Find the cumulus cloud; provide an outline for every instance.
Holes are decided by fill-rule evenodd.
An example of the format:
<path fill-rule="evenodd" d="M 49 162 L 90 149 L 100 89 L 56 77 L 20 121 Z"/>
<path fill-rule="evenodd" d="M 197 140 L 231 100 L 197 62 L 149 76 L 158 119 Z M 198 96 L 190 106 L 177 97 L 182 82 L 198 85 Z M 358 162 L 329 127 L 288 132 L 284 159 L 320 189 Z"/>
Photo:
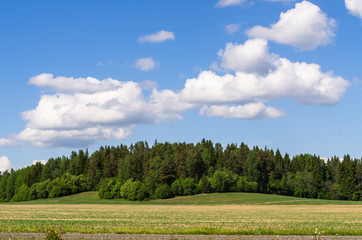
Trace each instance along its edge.
<path fill-rule="evenodd" d="M 229 6 L 240 5 L 246 1 L 247 0 L 219 0 L 216 5 L 216 7 L 224 7 Z"/>
<path fill-rule="evenodd" d="M 22 113 L 22 117 L 27 123 L 25 129 L 17 134 L 12 134 L 5 138 L 0 138 L 0 145 L 30 144 L 40 147 L 86 147 L 99 140 L 123 139 L 131 135 L 133 127 L 139 124 L 153 124 L 162 121 L 173 121 L 182 119 L 181 113 L 190 109 L 201 108 L 199 114 L 209 117 L 256 119 L 257 118 L 275 118 L 285 116 L 285 111 L 266 105 L 276 100 L 288 98 L 294 100 L 300 104 L 307 104 L 330 105 L 337 103 L 343 96 L 350 83 L 346 80 L 332 72 L 323 72 L 318 64 L 302 62 L 293 62 L 276 54 L 269 52 L 267 41 L 262 39 L 251 39 L 242 44 L 226 44 L 226 48 L 219 51 L 220 64 L 215 64 L 230 72 L 222 75 L 211 71 L 203 71 L 195 78 L 187 79 L 183 89 L 176 91 L 167 89 L 158 90 L 155 83 L 150 81 L 139 83 L 130 81 L 124 82 L 113 79 L 98 80 L 94 78 L 55 77 L 51 74 L 41 74 L 30 79 L 31 84 L 53 91 L 42 95 L 37 106 L 33 109 Z M 151 91 L 146 96 L 143 91 Z"/>
<path fill-rule="evenodd" d="M 204 71 L 196 78 L 187 80 L 185 87 L 181 92 L 183 98 L 189 102 L 203 104 L 226 104 L 256 102 L 268 102 L 283 98 L 295 99 L 298 103 L 305 104 L 315 104 L 328 105 L 337 103 L 344 94 L 350 83 L 341 77 L 335 76 L 331 73 L 323 73 L 318 64 L 309 64 L 302 62 L 293 63 L 286 59 L 280 58 L 280 64 L 277 69 L 264 76 L 251 73 L 237 72 L 234 74 L 226 74 L 221 76 L 209 71 Z"/>
<path fill-rule="evenodd" d="M 351 14 L 362 19 L 362 0 L 345 0 L 345 3 L 346 7 L 350 13 Z"/>
<path fill-rule="evenodd" d="M 130 135 L 135 124 L 150 124 L 164 120 L 169 121 L 182 119 L 180 113 L 192 107 L 192 104 L 182 103 L 178 94 L 170 90 L 159 91 L 153 88 L 152 94 L 146 98 L 143 92 L 145 85 L 129 81 L 123 82 L 112 79 L 107 79 L 100 81 L 94 78 L 90 82 L 83 78 L 79 79 L 80 85 L 74 78 L 60 77 L 55 78 L 50 74 L 43 74 L 33 77 L 30 82 L 39 86 L 56 91 L 56 93 L 42 95 L 36 108 L 22 113 L 23 119 L 27 121 L 26 128 L 18 134 L 13 134 L 6 138 L 0 139 L 0 145 L 13 145 L 17 143 L 28 143 L 40 147 L 71 146 L 85 147 L 98 140 L 117 139 L 123 139 Z M 99 86 L 98 90 L 94 89 L 94 85 Z M 153 85 L 150 80 L 146 85 Z M 37 82 L 33 79 L 42 79 Z M 110 82 L 112 87 L 107 86 Z"/>
<path fill-rule="evenodd" d="M 228 24 L 228 25 L 224 27 L 225 32 L 229 33 L 227 34 L 232 34 L 238 31 L 239 31 L 240 28 L 240 24 Z"/>
<path fill-rule="evenodd" d="M 147 58 L 141 58 L 137 60 L 136 61 L 133 66 L 138 69 L 142 71 L 147 71 L 154 70 L 159 68 L 159 63 L 155 61 L 153 61 L 155 60 L 151 57 Z"/>
<path fill-rule="evenodd" d="M 169 40 L 175 40 L 175 35 L 173 32 L 161 30 L 162 31 L 157 32 L 153 34 L 148 35 L 140 37 L 138 40 L 140 43 L 151 42 L 153 43 L 162 42 Z"/>
<path fill-rule="evenodd" d="M 330 43 L 335 35 L 336 21 L 323 13 L 319 7 L 307 1 L 303 1 L 303 2 L 295 4 L 295 8 L 291 9 L 284 13 L 280 13 L 280 20 L 273 24 L 269 28 L 261 26 L 256 26 L 246 31 L 249 36 L 252 37 L 267 39 L 274 41 L 278 43 L 290 45 L 305 50 L 310 50 Z"/>
<path fill-rule="evenodd" d="M 4 172 L 6 170 L 11 170 L 12 167 L 13 169 L 13 167 L 10 161 L 6 156 L 2 156 L 1 158 L 0 156 L 0 172 Z"/>
<path fill-rule="evenodd" d="M 267 48 L 261 40 L 253 39 L 244 44 L 236 45 L 227 44 L 226 49 L 228 49 L 230 56 L 239 56 L 240 48 L 248 53 L 250 49 L 254 49 L 257 44 L 263 49 L 255 62 L 266 62 L 270 64 L 262 64 L 263 68 L 258 68 L 254 69 L 244 62 L 250 58 L 241 54 L 242 58 L 235 57 L 231 57 L 225 62 L 221 65 L 230 69 L 235 70 L 235 74 L 226 74 L 221 76 L 209 71 L 202 71 L 197 78 L 187 79 L 184 89 L 180 92 L 183 99 L 188 102 L 209 105 L 239 104 L 243 105 L 247 103 L 268 102 L 283 98 L 288 98 L 293 99 L 302 104 L 315 104 L 328 105 L 337 103 L 344 94 L 350 83 L 341 77 L 335 75 L 331 72 L 323 73 L 319 65 L 302 62 L 292 62 L 275 54 L 272 54 L 266 51 Z M 261 69 L 264 74 L 260 74 Z M 222 53 L 227 52 L 224 49 Z"/>
<path fill-rule="evenodd" d="M 278 56 L 274 54 L 269 54 L 268 49 L 268 44 L 266 40 L 260 39 L 254 39 L 246 41 L 244 44 L 236 44 L 230 43 L 226 44 L 226 48 L 219 51 L 218 55 L 221 59 L 221 67 L 226 68 L 224 69 L 250 73 L 257 73 L 262 74 L 266 73 L 271 70 L 273 70 L 278 63 Z"/>
<path fill-rule="evenodd" d="M 39 87 L 51 90 L 55 90 L 59 92 L 70 92 L 89 93 L 93 93 L 101 91 L 107 91 L 116 88 L 120 87 L 123 83 L 110 78 L 100 81 L 96 79 L 91 77 L 83 78 L 76 78 L 59 76 L 54 78 L 53 74 L 44 73 L 30 78 L 29 83 Z"/>
<path fill-rule="evenodd" d="M 13 146 L 17 145 L 17 143 L 14 137 L 15 137 L 15 134 L 9 134 L 11 135 L 7 136 L 7 138 L 0 138 L 0 146 Z"/>
<path fill-rule="evenodd" d="M 265 106 L 263 103 L 247 103 L 249 104 L 235 106 L 219 105 L 203 106 L 200 111 L 200 115 L 205 115 L 211 117 L 234 118 L 246 119 L 267 118 L 277 118 L 281 117 L 285 115 L 283 111 L 278 110 L 274 108 Z"/>
<path fill-rule="evenodd" d="M 32 165 L 36 165 L 38 162 L 42 164 L 43 165 L 45 165 L 47 162 L 47 160 L 34 160 L 32 163 Z"/>

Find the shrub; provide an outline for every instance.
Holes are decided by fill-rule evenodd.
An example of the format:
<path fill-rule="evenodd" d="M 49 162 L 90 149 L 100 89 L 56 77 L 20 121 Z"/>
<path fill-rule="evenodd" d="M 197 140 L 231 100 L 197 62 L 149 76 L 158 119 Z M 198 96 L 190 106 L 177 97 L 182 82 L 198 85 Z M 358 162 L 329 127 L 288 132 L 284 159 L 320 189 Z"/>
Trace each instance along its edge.
<path fill-rule="evenodd" d="M 182 196 L 183 194 L 182 180 L 180 179 L 178 179 L 174 181 L 171 186 L 171 190 L 173 195 L 176 196 Z"/>
<path fill-rule="evenodd" d="M 183 179 L 182 182 L 182 186 L 184 195 L 191 195 L 195 194 L 195 190 L 196 186 L 195 187 L 194 179 L 190 177 L 189 178 Z"/>
<path fill-rule="evenodd" d="M 29 192 L 29 187 L 27 185 L 23 184 L 19 189 L 17 193 L 13 196 L 12 201 L 24 201 L 28 200 Z"/>
<path fill-rule="evenodd" d="M 114 187 L 115 183 L 116 185 L 116 180 L 112 178 L 106 178 L 108 179 L 103 179 L 100 185 L 99 193 L 98 194 L 101 199 L 112 199 L 112 195 L 111 192 Z"/>
<path fill-rule="evenodd" d="M 217 170 L 214 174 L 210 181 L 211 183 L 211 187 L 214 191 L 219 192 L 232 192 L 236 190 L 236 185 L 237 179 L 235 174 L 230 174 L 232 173 Z"/>
<path fill-rule="evenodd" d="M 162 186 L 157 188 L 155 193 L 155 197 L 159 199 L 163 199 L 172 197 L 172 195 L 171 188 L 166 184 Z"/>
<path fill-rule="evenodd" d="M 55 198 L 57 197 L 62 196 L 61 188 L 58 186 L 54 186 L 49 193 L 49 198 Z"/>
<path fill-rule="evenodd" d="M 203 175 L 199 182 L 199 189 L 201 193 L 210 193 L 211 191 L 211 185 L 210 180 L 205 176 L 207 175 Z"/>
<path fill-rule="evenodd" d="M 46 238 L 44 239 L 49 240 L 59 240 L 63 239 L 61 237 L 61 229 L 49 229 L 46 233 Z"/>

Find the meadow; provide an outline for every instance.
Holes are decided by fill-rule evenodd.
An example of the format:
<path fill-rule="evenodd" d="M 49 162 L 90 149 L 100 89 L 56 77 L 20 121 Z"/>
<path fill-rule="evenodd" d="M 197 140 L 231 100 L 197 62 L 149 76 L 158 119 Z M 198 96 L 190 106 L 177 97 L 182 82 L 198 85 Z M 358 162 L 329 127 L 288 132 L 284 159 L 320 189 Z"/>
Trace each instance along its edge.
<path fill-rule="evenodd" d="M 179 197 L 163 200 L 153 200 L 145 202 L 131 202 L 123 200 L 100 200 L 95 192 L 89 192 L 60 198 L 14 203 L 0 204 L 0 232 L 42 232 L 48 228 L 60 228 L 63 232 L 86 233 L 137 233 L 160 234 L 225 234 L 246 235 L 250 234 L 263 235 L 313 235 L 316 228 L 325 235 L 362 235 L 362 202 L 306 199 L 273 195 L 242 193 L 230 193 L 204 194 L 186 197 Z"/>

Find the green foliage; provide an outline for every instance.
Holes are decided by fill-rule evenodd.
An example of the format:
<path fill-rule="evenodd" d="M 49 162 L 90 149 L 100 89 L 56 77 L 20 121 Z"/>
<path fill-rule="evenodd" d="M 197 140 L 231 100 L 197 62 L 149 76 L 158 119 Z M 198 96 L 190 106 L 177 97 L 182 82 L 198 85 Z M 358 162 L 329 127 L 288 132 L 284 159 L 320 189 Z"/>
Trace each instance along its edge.
<path fill-rule="evenodd" d="M 210 180 L 206 177 L 205 173 L 200 180 L 199 183 L 199 189 L 201 193 L 210 193 L 211 191 L 211 185 Z"/>
<path fill-rule="evenodd" d="M 52 228 L 46 231 L 46 238 L 44 239 L 49 240 L 59 240 L 63 239 L 61 237 L 62 232 L 60 228 L 56 229 L 52 229 Z"/>
<path fill-rule="evenodd" d="M 183 191 L 183 195 L 194 195 L 196 192 L 196 186 L 193 178 L 189 177 L 190 178 L 183 179 L 181 182 L 182 187 Z"/>
<path fill-rule="evenodd" d="M 236 185 L 236 190 L 239 192 L 257 192 L 258 187 L 258 183 L 256 182 L 248 182 L 246 177 L 239 177 L 237 182 Z"/>
<path fill-rule="evenodd" d="M 98 192 L 100 198 L 103 199 L 109 199 L 118 198 L 121 196 L 115 196 L 113 191 L 113 196 L 112 194 L 112 190 L 114 189 L 117 182 L 115 179 L 105 179 L 101 182 L 100 186 L 99 193 Z"/>
<path fill-rule="evenodd" d="M 144 184 L 139 181 L 135 181 L 134 182 L 132 178 L 126 181 L 123 185 L 118 181 L 114 179 L 110 179 L 102 184 L 99 191 L 99 197 L 103 199 L 114 199 L 121 198 L 133 201 L 137 201 L 135 200 L 141 201 L 149 198 L 149 191 L 145 184 Z"/>
<path fill-rule="evenodd" d="M 174 181 L 171 186 L 171 190 L 172 194 L 176 196 L 180 196 L 184 195 L 184 190 L 182 184 L 182 179 L 178 179 Z"/>
<path fill-rule="evenodd" d="M 44 166 L 40 163 L 15 171 L 0 173 L 0 202 L 21 201 L 49 198 L 54 198 L 91 190 L 99 190 L 99 197 L 105 199 L 114 199 L 121 198 L 135 200 L 141 200 L 150 198 L 191 195 L 201 193 L 224 192 L 253 192 L 268 193 L 311 198 L 350 200 L 360 201 L 362 193 L 362 166 L 361 159 L 352 159 L 348 154 L 341 160 L 335 157 L 325 161 L 314 155 L 308 154 L 295 155 L 291 160 L 288 154 L 282 156 L 279 150 L 261 149 L 257 147 L 250 148 L 245 144 L 228 144 L 224 150 L 220 143 L 213 143 L 209 140 L 204 139 L 199 143 L 195 144 L 177 143 L 156 143 L 150 148 L 147 142 L 138 142 L 128 147 L 124 145 L 101 147 L 89 156 L 88 150 L 73 151 L 69 157 L 50 158 Z M 166 184 L 171 191 L 166 191 Z"/>
<path fill-rule="evenodd" d="M 122 186 L 120 190 L 120 197 L 125 199 L 129 199 L 129 198 L 131 194 L 134 195 L 130 198 L 133 198 L 135 194 L 132 193 L 134 189 L 132 188 L 134 188 L 133 183 L 134 183 L 132 178 L 130 179 L 128 179 Z"/>
<path fill-rule="evenodd" d="M 232 192 L 236 190 L 237 175 L 233 174 L 229 172 L 221 171 L 217 170 L 214 174 L 210 181 L 211 183 L 211 188 L 216 192 Z"/>
<path fill-rule="evenodd" d="M 165 184 L 162 186 L 157 188 L 155 194 L 155 198 L 160 199 L 164 199 L 169 198 L 173 196 L 172 193 L 171 188 L 166 184 Z"/>
<path fill-rule="evenodd" d="M 29 190 L 30 190 L 28 186 L 24 184 L 18 189 L 18 190 L 16 194 L 13 196 L 12 201 L 24 201 L 29 200 Z"/>
<path fill-rule="evenodd" d="M 51 182 L 50 179 L 48 179 L 43 182 L 38 183 L 36 187 L 36 193 L 37 199 L 41 199 L 48 198 L 49 193 L 48 190 L 48 186 L 50 183 Z"/>

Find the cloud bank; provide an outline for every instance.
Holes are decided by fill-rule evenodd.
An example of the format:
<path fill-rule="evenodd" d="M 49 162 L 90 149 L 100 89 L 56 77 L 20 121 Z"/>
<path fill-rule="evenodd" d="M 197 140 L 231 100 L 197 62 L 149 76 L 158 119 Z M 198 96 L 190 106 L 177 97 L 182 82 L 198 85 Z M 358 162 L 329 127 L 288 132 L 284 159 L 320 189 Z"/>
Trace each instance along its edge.
<path fill-rule="evenodd" d="M 261 26 L 256 26 L 246 31 L 246 32 L 250 37 L 267 39 L 279 43 L 293 46 L 301 49 L 302 50 L 311 50 L 317 48 L 317 47 L 326 45 L 330 43 L 335 35 L 336 23 L 334 19 L 330 18 L 324 13 L 321 10 L 318 6 L 306 1 L 295 4 L 295 8 L 291 9 L 284 13 L 281 13 L 279 21 L 271 25 L 269 28 Z"/>

